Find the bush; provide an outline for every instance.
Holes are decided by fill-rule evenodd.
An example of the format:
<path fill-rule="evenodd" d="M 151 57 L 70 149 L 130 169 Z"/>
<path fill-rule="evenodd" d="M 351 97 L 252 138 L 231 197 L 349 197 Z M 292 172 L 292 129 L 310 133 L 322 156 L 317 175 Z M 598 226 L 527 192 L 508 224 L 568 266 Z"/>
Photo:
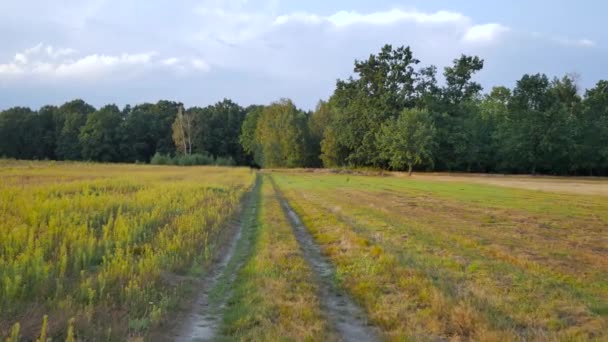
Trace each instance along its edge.
<path fill-rule="evenodd" d="M 200 153 L 188 155 L 180 155 L 173 157 L 164 154 L 156 153 L 152 158 L 150 163 L 154 165 L 167 165 L 190 166 L 203 166 L 207 165 L 228 166 L 235 166 L 236 163 L 232 157 L 219 157 L 214 160 L 214 158 L 208 154 L 204 153 Z"/>
<path fill-rule="evenodd" d="M 176 165 L 184 166 L 205 165 L 209 165 L 213 164 L 213 158 L 206 154 L 193 154 L 189 155 L 176 156 Z"/>
<path fill-rule="evenodd" d="M 173 164 L 173 162 L 172 158 L 168 155 L 164 155 L 160 153 L 157 152 L 152 158 L 150 163 L 154 165 L 168 165 Z"/>
<path fill-rule="evenodd" d="M 220 157 L 216 158 L 215 163 L 215 165 L 220 166 L 235 166 L 236 164 L 234 160 L 231 156 L 227 157 Z"/>

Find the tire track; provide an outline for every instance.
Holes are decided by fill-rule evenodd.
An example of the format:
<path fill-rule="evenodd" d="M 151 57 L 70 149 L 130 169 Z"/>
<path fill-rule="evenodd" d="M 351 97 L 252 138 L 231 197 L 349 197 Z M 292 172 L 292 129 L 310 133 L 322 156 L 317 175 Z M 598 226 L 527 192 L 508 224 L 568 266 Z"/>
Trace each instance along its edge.
<path fill-rule="evenodd" d="M 293 232 L 299 244 L 305 259 L 314 272 L 319 289 L 319 295 L 323 309 L 330 323 L 336 331 L 342 341 L 375 341 L 379 340 L 377 330 L 370 324 L 365 312 L 354 300 L 335 284 L 335 269 L 331 262 L 322 255 L 320 248 L 283 195 L 272 177 L 269 176 L 274 190 L 284 212 L 289 218 Z"/>
<path fill-rule="evenodd" d="M 247 196 L 246 203 L 235 234 L 219 260 L 211 269 L 203 281 L 203 286 L 192 310 L 183 324 L 173 337 L 175 342 L 208 341 L 218 338 L 226 302 L 230 295 L 230 289 L 235 280 L 238 271 L 243 265 L 251 251 L 253 230 L 252 220 L 255 216 L 257 209 L 260 187 L 260 179 L 258 175 L 255 182 L 255 186 Z"/>

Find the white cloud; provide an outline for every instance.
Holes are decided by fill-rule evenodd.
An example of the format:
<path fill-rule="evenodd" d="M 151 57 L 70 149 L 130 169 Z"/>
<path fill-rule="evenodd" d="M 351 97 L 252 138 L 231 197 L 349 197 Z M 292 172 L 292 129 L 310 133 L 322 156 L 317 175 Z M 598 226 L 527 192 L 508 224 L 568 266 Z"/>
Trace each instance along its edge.
<path fill-rule="evenodd" d="M 469 43 L 490 43 L 495 41 L 500 38 L 504 34 L 511 30 L 503 25 L 496 23 L 490 23 L 488 24 L 476 25 L 469 28 L 466 32 L 462 40 Z"/>
<path fill-rule="evenodd" d="M 389 11 L 372 12 L 364 15 L 354 11 L 349 12 L 345 11 L 338 12 L 328 17 L 327 20 L 336 26 L 341 27 L 357 24 L 382 25 L 394 24 L 401 21 L 412 22 L 420 24 L 434 24 L 457 23 L 468 22 L 468 18 L 459 13 L 447 11 L 440 11 L 432 13 L 425 13 L 414 10 L 410 11 L 406 11 L 398 9 L 394 9 Z"/>
<path fill-rule="evenodd" d="M 139 67 L 144 67 L 150 64 L 154 53 L 144 53 L 132 54 L 124 53 L 118 56 L 93 54 L 76 60 L 72 60 L 47 67 L 43 70 L 60 77 L 72 77 L 77 78 L 92 79 L 106 76 L 121 70 L 134 72 Z"/>
<path fill-rule="evenodd" d="M 210 69 L 210 67 L 204 60 L 200 59 L 193 59 L 191 62 L 191 63 L 194 68 L 195 69 L 201 71 L 209 71 Z"/>
<path fill-rule="evenodd" d="M 597 44 L 593 41 L 588 39 L 581 39 L 577 41 L 577 45 L 578 45 L 582 47 L 595 47 L 596 45 Z"/>
<path fill-rule="evenodd" d="M 132 75 L 151 67 L 161 66 L 174 67 L 176 71 L 183 71 L 188 69 L 177 56 L 163 59 L 156 59 L 158 52 L 124 53 L 116 55 L 95 53 L 74 58 L 71 57 L 76 53 L 76 49 L 66 48 L 57 48 L 50 45 L 45 45 L 41 43 L 15 54 L 13 60 L 6 63 L 0 63 L 0 77 L 33 76 L 52 78 L 66 78 L 86 80 L 91 80 Z M 189 69 L 199 71 L 210 71 L 210 66 L 201 59 L 193 59 Z"/>
<path fill-rule="evenodd" d="M 572 65 L 565 55 L 559 56 L 559 46 L 599 53 L 600 37 L 557 38 L 542 32 L 536 34 L 521 27 L 508 27 L 499 18 L 484 22 L 457 10 L 428 11 L 411 8 L 364 10 L 357 3 L 340 8 L 333 2 L 322 8 L 335 10 L 328 12 L 315 12 L 308 3 L 296 5 L 303 11 L 280 11 L 294 4 L 278 6 L 279 0 L 189 0 L 178 1 L 62 0 L 51 2 L 43 0 L 13 1 L 0 1 L 0 32 L 5 32 L 0 52 L 0 103 L 19 102 L 9 91 L 21 88 L 26 102 L 32 97 L 51 98 L 59 92 L 45 92 L 50 80 L 56 80 L 57 89 L 65 88 L 66 94 L 83 92 L 83 96 L 102 96 L 106 99 L 144 96 L 148 99 L 170 95 L 184 100 L 207 101 L 201 94 L 200 87 L 210 87 L 204 94 L 212 100 L 227 96 L 255 101 L 263 101 L 284 96 L 293 98 L 297 103 L 312 107 L 319 98 L 328 96 L 335 86 L 335 80 L 352 75 L 354 60 L 365 58 L 385 44 L 411 46 L 415 57 L 422 61 L 421 66 L 433 64 L 441 69 L 462 53 L 480 56 L 488 61 L 486 69 L 479 76 L 480 83 L 486 78 L 497 77 L 496 83 L 509 82 L 527 69 L 559 74 L 563 65 Z M 85 88 L 73 80 L 93 81 Z M 105 80 L 106 94 L 101 90 L 97 80 Z M 177 78 L 180 86 L 163 87 Z M 538 44 L 548 45 L 547 51 L 537 51 Z M 549 59 L 540 58 L 542 52 L 557 57 Z M 513 56 L 522 56 L 521 63 L 512 63 Z M 581 68 L 587 68 L 588 63 L 576 63 Z M 129 92 L 120 92 L 121 87 L 127 87 Z"/>
<path fill-rule="evenodd" d="M 312 24 L 328 23 L 337 27 L 346 27 L 359 24 L 372 25 L 388 25 L 400 22 L 410 22 L 420 24 L 441 24 L 468 23 L 471 19 L 459 13 L 447 11 L 439 11 L 432 13 L 426 13 L 415 10 L 408 11 L 399 9 L 393 9 L 388 11 L 380 11 L 363 14 L 355 11 L 340 11 L 328 16 L 320 16 L 303 12 L 279 16 L 273 21 L 277 25 L 282 25 L 291 22 L 300 22 Z"/>
<path fill-rule="evenodd" d="M 162 64 L 167 66 L 171 66 L 176 65 L 180 63 L 180 59 L 175 57 L 172 57 L 165 59 L 161 61 Z"/>
<path fill-rule="evenodd" d="M 580 39 L 573 39 L 568 37 L 558 36 L 548 36 L 536 33 L 532 36 L 535 38 L 546 39 L 552 42 L 560 45 L 569 47 L 588 48 L 592 48 L 597 46 L 596 42 L 592 40 L 586 38 Z"/>

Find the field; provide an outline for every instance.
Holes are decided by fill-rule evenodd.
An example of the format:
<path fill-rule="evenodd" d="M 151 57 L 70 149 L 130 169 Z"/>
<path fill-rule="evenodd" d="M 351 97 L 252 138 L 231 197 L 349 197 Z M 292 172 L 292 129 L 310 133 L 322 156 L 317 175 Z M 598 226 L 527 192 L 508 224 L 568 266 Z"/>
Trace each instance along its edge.
<path fill-rule="evenodd" d="M 157 167 L 149 166 L 110 166 L 64 163 L 39 163 L 0 161 L 0 305 L 0 336 L 16 335 L 28 340 L 46 336 L 59 340 L 66 338 L 70 325 L 76 336 L 82 339 L 123 340 L 125 336 L 143 336 L 150 328 L 166 319 L 168 311 L 179 304 L 180 295 L 192 286 L 189 275 L 199 274 L 226 237 L 226 223 L 238 209 L 241 197 L 252 186 L 255 175 L 247 169 Z"/>
<path fill-rule="evenodd" d="M 608 340 L 608 180 L 594 179 L 452 175 L 363 175 L 300 170 L 251 171 L 247 169 L 6 162 L 0 165 L 0 283 L 0 336 L 9 337 L 19 321 L 18 335 L 25 339 L 75 337 L 90 340 L 207 340 L 472 340 L 495 341 L 520 340 Z"/>

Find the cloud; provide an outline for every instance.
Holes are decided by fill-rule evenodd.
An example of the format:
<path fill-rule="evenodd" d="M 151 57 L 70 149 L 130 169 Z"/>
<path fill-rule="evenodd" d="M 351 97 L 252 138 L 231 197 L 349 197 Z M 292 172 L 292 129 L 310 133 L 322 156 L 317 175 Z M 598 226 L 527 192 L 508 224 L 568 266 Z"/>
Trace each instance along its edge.
<path fill-rule="evenodd" d="M 498 39 L 504 34 L 510 31 L 510 28 L 498 23 L 491 23 L 487 24 L 477 25 L 468 28 L 462 39 L 464 42 L 473 43 L 489 43 L 494 42 Z"/>
<path fill-rule="evenodd" d="M 593 40 L 587 39 L 580 39 L 575 42 L 576 43 L 575 45 L 583 47 L 592 47 L 596 46 L 596 44 Z"/>
<path fill-rule="evenodd" d="M 510 82 L 523 72 L 545 72 L 556 75 L 568 66 L 591 69 L 589 63 L 581 62 L 579 50 L 586 49 L 600 57 L 603 49 L 595 48 L 601 43 L 587 37 L 559 38 L 540 33 L 536 35 L 522 27 L 511 27 L 497 19 L 485 21 L 455 10 L 433 11 L 402 7 L 366 10 L 355 4 L 340 8 L 338 2 L 326 2 L 323 13 L 312 9 L 310 3 L 295 4 L 273 0 L 184 0 L 180 1 L 60 0 L 30 0 L 26 1 L 0 1 L 0 30 L 3 43 L 0 49 L 0 104 L 29 104 L 30 98 L 51 99 L 61 88 L 67 99 L 71 96 L 102 98 L 105 102 L 139 99 L 153 100 L 173 94 L 177 99 L 203 105 L 227 96 L 245 104 L 289 96 L 304 107 L 313 108 L 317 100 L 331 94 L 337 78 L 345 78 L 353 74 L 353 60 L 366 58 L 386 44 L 411 46 L 415 56 L 422 61 L 421 66 L 433 64 L 441 69 L 462 53 L 486 58 L 486 68 L 478 76 L 478 81 L 491 80 L 484 86 Z M 516 58 L 521 58 L 521 63 L 511 63 Z M 602 64 L 598 56 L 594 65 Z M 594 75 L 604 70 L 598 67 Z M 286 10 L 296 7 L 302 10 Z"/>
<path fill-rule="evenodd" d="M 189 69 L 196 71 L 209 71 L 211 67 L 199 58 L 192 58 L 190 64 L 184 64 L 179 58 L 173 57 L 162 59 L 157 59 L 158 52 L 121 53 L 116 55 L 97 53 L 71 58 L 77 51 L 71 48 L 59 48 L 41 43 L 16 54 L 11 62 L 0 63 L 0 79 L 4 77 L 24 77 L 31 76 L 64 79 L 96 80 L 118 76 L 122 78 L 135 75 L 147 68 L 152 68 L 160 66 L 175 67 L 175 71 L 183 71 Z"/>
<path fill-rule="evenodd" d="M 193 59 L 191 62 L 193 68 L 200 71 L 209 71 L 210 69 L 210 67 L 204 60 L 200 59 Z"/>
<path fill-rule="evenodd" d="M 471 19 L 459 13 L 447 11 L 440 11 L 429 13 L 422 12 L 415 10 L 408 10 L 394 9 L 387 11 L 380 11 L 363 14 L 355 11 L 340 11 L 328 16 L 320 16 L 303 12 L 277 16 L 273 23 L 280 26 L 292 22 L 301 22 L 311 24 L 315 24 L 328 23 L 336 27 L 346 27 L 354 25 L 372 25 L 376 26 L 383 25 L 390 25 L 401 22 L 408 22 L 420 24 L 457 24 L 468 23 Z"/>

